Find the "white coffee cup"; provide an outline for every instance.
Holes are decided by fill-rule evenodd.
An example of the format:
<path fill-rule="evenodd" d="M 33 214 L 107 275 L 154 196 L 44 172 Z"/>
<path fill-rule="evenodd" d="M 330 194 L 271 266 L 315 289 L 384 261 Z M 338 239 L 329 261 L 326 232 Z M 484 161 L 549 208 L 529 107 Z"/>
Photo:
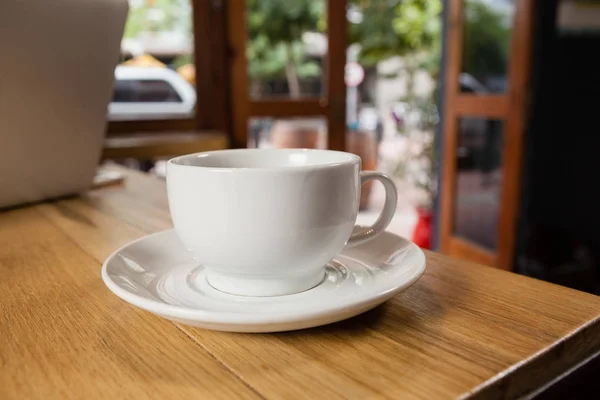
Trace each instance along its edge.
<path fill-rule="evenodd" d="M 244 296 L 271 296 L 297 293 L 318 285 L 325 277 L 325 265 L 341 252 L 342 248 L 367 241 L 384 231 L 394 215 L 397 202 L 396 188 L 388 177 L 378 172 L 360 172 L 361 160 L 357 155 L 337 151 L 294 149 L 241 149 L 217 151 L 186 155 L 171 159 L 167 165 L 167 184 L 170 212 L 177 234 L 184 245 L 205 268 L 209 284 L 220 291 Z M 385 185 L 386 201 L 381 215 L 372 227 L 353 232 L 359 206 L 361 183 L 371 179 L 379 180 Z"/>

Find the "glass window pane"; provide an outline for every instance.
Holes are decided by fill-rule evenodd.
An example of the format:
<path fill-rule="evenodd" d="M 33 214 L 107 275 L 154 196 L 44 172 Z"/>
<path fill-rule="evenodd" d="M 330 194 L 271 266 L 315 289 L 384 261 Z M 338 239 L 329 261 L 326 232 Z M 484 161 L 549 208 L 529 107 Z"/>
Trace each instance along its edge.
<path fill-rule="evenodd" d="M 510 40 L 514 14 L 514 0 L 464 0 L 463 14 L 464 12 L 462 65 L 459 83 L 461 92 L 479 94 L 505 92 L 508 84 L 508 60 Z"/>
<path fill-rule="evenodd" d="M 292 98 L 311 97 L 319 97 L 323 92 L 323 69 L 327 48 L 325 5 L 325 0 L 272 0 L 268 1 L 254 0 L 247 0 L 247 20 L 248 38 L 247 51 L 249 88 L 250 96 L 255 99 L 274 97 Z"/>
<path fill-rule="evenodd" d="M 498 120 L 492 120 L 480 118 L 461 118 L 459 122 L 457 157 L 457 173 L 454 212 L 454 234 L 491 250 L 496 250 L 501 188 L 502 184 L 501 159 L 503 143 L 503 122 Z"/>
<path fill-rule="evenodd" d="M 109 120 L 128 120 L 172 118 L 193 118 L 196 103 L 195 80 L 195 69 L 193 63 L 193 44 L 191 0 L 129 0 L 130 8 L 121 47 L 122 61 L 115 71 L 115 78 L 113 98 L 109 106 L 108 115 Z"/>
<path fill-rule="evenodd" d="M 320 117 L 304 118 L 275 119 L 266 117 L 268 118 L 251 118 L 249 121 L 249 128 L 248 147 L 255 148 L 310 148 L 327 149 L 327 119 Z"/>

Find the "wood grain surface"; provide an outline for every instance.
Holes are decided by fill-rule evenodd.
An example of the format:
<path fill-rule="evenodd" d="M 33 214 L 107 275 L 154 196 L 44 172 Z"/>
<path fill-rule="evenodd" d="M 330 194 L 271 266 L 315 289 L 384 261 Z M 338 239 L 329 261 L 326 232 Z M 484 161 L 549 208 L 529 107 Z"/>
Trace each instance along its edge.
<path fill-rule="evenodd" d="M 349 320 L 320 328 L 277 334 L 235 334 L 208 331 L 174 324 L 139 310 L 117 298 L 105 288 L 100 276 L 101 263 L 116 248 L 148 233 L 171 227 L 163 180 L 120 169 L 126 176 L 124 185 L 99 189 L 81 196 L 0 213 L 0 399 L 43 398 L 254 398 L 424 398 L 513 398 L 529 393 L 600 350 L 600 301 L 598 297 L 499 270 L 455 260 L 429 252 L 426 274 L 412 287 L 375 310 Z"/>

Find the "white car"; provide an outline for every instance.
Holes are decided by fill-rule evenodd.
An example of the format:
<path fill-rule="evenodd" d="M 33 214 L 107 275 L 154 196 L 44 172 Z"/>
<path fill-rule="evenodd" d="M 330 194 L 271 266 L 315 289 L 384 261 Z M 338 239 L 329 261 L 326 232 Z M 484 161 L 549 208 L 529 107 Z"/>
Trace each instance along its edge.
<path fill-rule="evenodd" d="M 118 66 L 115 70 L 115 78 L 113 94 L 113 98 L 108 108 L 108 117 L 110 121 L 120 120 L 143 119 L 178 118 L 187 118 L 193 116 L 196 99 L 195 89 L 184 79 L 174 71 L 167 68 L 151 67 L 140 67 Z"/>

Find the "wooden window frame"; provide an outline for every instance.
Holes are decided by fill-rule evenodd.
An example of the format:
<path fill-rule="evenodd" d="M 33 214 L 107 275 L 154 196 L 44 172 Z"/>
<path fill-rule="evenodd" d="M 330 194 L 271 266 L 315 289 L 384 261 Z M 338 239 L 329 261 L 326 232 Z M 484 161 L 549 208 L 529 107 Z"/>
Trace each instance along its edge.
<path fill-rule="evenodd" d="M 192 133 L 210 135 L 213 148 L 215 135 L 221 136 L 218 147 L 229 147 L 231 129 L 230 125 L 229 86 L 226 7 L 227 3 L 222 0 L 190 0 L 192 7 L 192 20 L 194 41 L 193 50 L 196 75 L 196 88 L 197 98 L 194 118 L 175 119 L 109 121 L 107 125 L 107 138 L 116 138 L 134 135 L 171 135 L 179 133 L 186 135 Z"/>
<path fill-rule="evenodd" d="M 447 59 L 445 69 L 444 123 L 443 130 L 444 140 L 440 224 L 440 243 L 442 252 L 465 259 L 507 270 L 512 270 L 520 194 L 523 139 L 527 113 L 529 75 L 535 0 L 515 0 L 515 12 L 511 36 L 508 75 L 508 88 L 505 94 L 487 95 L 461 94 L 458 82 L 461 67 L 463 39 L 463 0 L 448 0 L 446 4 L 448 11 L 448 20 L 446 26 Z M 455 196 L 456 192 L 456 152 L 458 137 L 458 120 L 464 117 L 480 117 L 500 120 L 504 122 L 504 142 L 502 152 L 502 185 L 501 189 L 497 248 L 494 252 L 466 239 L 453 234 Z"/>
<path fill-rule="evenodd" d="M 321 96 L 301 99 L 288 99 L 268 98 L 257 100 L 250 97 L 248 87 L 248 76 L 246 55 L 247 33 L 245 17 L 246 11 L 246 1 L 240 0 L 228 3 L 227 13 L 229 46 L 231 50 L 231 61 L 230 68 L 231 78 L 232 132 L 232 147 L 237 148 L 247 147 L 248 139 L 248 120 L 253 117 L 324 117 L 327 121 L 327 145 L 329 149 L 344 150 L 346 137 L 346 89 L 344 75 L 346 60 L 347 41 L 346 0 L 326 0 L 327 28 L 328 47 L 324 75 L 324 92 Z"/>

